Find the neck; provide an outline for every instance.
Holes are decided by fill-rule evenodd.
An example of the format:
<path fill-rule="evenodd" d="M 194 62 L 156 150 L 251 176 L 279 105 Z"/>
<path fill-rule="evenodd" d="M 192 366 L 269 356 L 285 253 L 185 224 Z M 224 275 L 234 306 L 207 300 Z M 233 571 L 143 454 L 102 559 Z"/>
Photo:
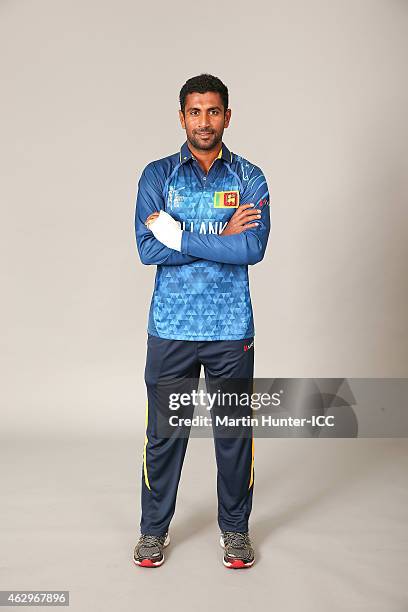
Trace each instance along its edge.
<path fill-rule="evenodd" d="M 207 174 L 211 166 L 214 161 L 218 156 L 221 150 L 222 146 L 222 142 L 217 144 L 216 148 L 209 150 L 205 150 L 197 149 L 188 141 L 188 146 L 190 150 L 200 165 Z"/>

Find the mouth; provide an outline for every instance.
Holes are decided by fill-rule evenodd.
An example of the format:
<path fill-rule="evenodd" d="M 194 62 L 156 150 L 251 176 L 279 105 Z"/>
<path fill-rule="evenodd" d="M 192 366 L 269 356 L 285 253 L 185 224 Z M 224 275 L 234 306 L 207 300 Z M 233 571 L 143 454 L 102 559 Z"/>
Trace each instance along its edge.
<path fill-rule="evenodd" d="M 202 138 L 207 138 L 211 136 L 212 134 L 212 132 L 207 132 L 203 133 L 199 133 L 198 135 Z"/>

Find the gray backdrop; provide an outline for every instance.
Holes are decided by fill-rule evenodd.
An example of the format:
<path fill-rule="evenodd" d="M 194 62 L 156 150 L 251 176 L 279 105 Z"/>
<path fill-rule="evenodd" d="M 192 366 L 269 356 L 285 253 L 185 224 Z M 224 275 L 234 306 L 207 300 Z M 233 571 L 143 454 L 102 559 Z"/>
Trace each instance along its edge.
<path fill-rule="evenodd" d="M 70 588 L 74 610 L 128 610 L 148 602 L 158 575 L 138 573 L 129 561 L 138 532 L 141 455 L 144 437 L 146 326 L 155 268 L 142 266 L 137 256 L 133 224 L 137 180 L 146 163 L 177 151 L 186 137 L 178 121 L 178 91 L 188 77 L 210 71 L 225 81 L 230 90 L 232 122 L 224 137 L 228 147 L 260 166 L 267 176 L 271 197 L 272 230 L 265 260 L 250 269 L 256 332 L 255 374 L 259 377 L 403 377 L 407 375 L 407 209 L 408 5 L 404 0 L 285 0 L 190 3 L 89 0 L 1 0 L 0 11 L 1 112 L 0 116 L 1 280 L 1 446 L 4 471 L 0 520 L 2 537 L 1 588 Z M 249 575 L 230 574 L 222 567 L 215 518 L 215 474 L 212 440 L 192 440 L 174 526 L 171 556 L 161 571 L 162 596 L 155 591 L 156 603 L 187 609 L 187 587 L 200 598 L 195 609 L 224 608 L 225 597 L 233 609 L 247 608 L 268 598 L 281 610 L 400 612 L 406 609 L 406 441 L 257 440 L 253 530 L 260 563 Z"/>
<path fill-rule="evenodd" d="M 1 265 L 3 340 L 2 363 L 3 427 L 32 426 L 48 430 L 125 430 L 139 422 L 137 410 L 144 410 L 142 371 L 145 359 L 147 315 L 156 267 L 143 266 L 138 259 L 133 226 L 135 195 L 140 171 L 150 161 L 176 152 L 186 137 L 177 117 L 179 89 L 188 77 L 206 71 L 219 75 L 229 87 L 233 121 L 223 136 L 228 147 L 262 167 L 268 179 L 271 197 L 272 230 L 265 260 L 250 269 L 256 331 L 256 376 L 407 376 L 407 232 L 408 88 L 406 76 L 408 3 L 392 0 L 237 3 L 233 6 L 213 1 L 200 7 L 162 3 L 106 2 L 2 2 L 0 9 L 0 54 L 2 80 L 1 145 L 2 256 Z"/>

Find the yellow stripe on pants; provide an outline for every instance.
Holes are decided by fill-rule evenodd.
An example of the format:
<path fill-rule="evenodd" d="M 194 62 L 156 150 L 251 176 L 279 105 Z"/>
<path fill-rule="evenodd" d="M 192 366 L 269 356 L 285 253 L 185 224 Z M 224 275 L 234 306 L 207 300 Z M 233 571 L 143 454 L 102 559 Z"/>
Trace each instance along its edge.
<path fill-rule="evenodd" d="M 148 441 L 147 433 L 148 419 L 148 400 L 147 398 L 146 404 L 145 425 L 145 438 L 143 454 L 143 460 L 144 478 L 146 486 L 151 490 L 151 488 L 149 482 L 147 470 L 146 455 L 146 449 Z"/>
<path fill-rule="evenodd" d="M 254 436 L 252 431 L 252 456 L 251 463 L 250 480 L 249 484 L 248 489 L 250 489 L 253 483 L 254 477 Z M 252 380 L 252 395 L 254 391 L 254 380 Z M 252 406 L 251 409 L 251 418 L 253 414 Z"/>
<path fill-rule="evenodd" d="M 251 470 L 250 481 L 248 489 L 252 486 L 253 482 L 254 470 L 254 439 L 252 435 L 252 453 Z"/>

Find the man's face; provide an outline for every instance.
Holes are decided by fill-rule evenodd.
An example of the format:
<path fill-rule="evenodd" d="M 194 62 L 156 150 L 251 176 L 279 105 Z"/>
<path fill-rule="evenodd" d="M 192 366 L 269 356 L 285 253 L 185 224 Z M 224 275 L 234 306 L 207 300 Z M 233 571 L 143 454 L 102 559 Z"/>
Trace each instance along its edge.
<path fill-rule="evenodd" d="M 197 150 L 210 150 L 216 147 L 221 142 L 224 130 L 229 124 L 231 113 L 230 108 L 225 112 L 220 94 L 216 92 L 194 93 L 187 94 L 185 105 L 185 116 L 180 109 L 179 114 L 182 127 L 186 130 L 187 139 Z"/>

